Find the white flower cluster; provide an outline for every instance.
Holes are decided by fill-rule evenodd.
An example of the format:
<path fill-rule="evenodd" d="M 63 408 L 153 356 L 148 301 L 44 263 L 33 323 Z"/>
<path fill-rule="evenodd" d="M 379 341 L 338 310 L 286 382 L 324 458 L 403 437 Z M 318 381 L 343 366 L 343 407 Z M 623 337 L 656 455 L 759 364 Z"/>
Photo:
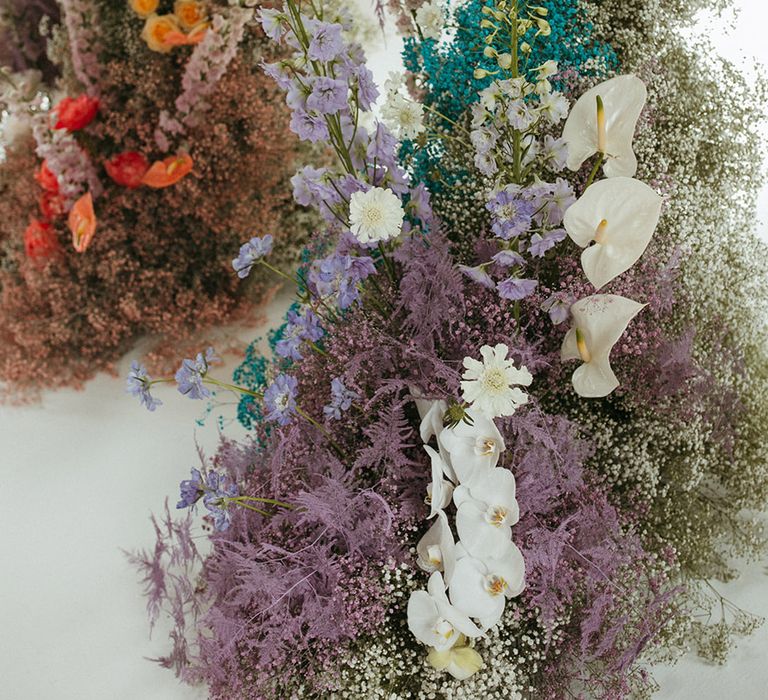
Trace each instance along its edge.
<path fill-rule="evenodd" d="M 580 259 L 585 275 L 597 290 L 630 268 L 645 251 L 657 226 L 663 199 L 649 186 L 633 178 L 638 165 L 631 146 L 636 124 L 646 99 L 646 87 L 640 79 L 630 74 L 608 80 L 587 91 L 579 98 L 565 124 L 562 134 L 568 149 L 568 168 L 578 170 L 586 159 L 598 152 L 599 158 L 584 194 L 565 213 L 563 224 L 570 238 L 584 250 Z M 604 397 L 620 385 L 609 363 L 610 352 L 630 322 L 645 305 L 617 295 L 596 294 L 580 300 L 570 307 L 574 325 L 565 336 L 561 350 L 561 360 L 581 359 L 583 364 L 573 373 L 572 382 L 576 392 L 583 397 Z M 600 163 L 608 179 L 589 185 Z"/>
<path fill-rule="evenodd" d="M 404 80 L 402 74 L 392 72 L 385 83 L 386 98 L 382 108 L 381 116 L 383 122 L 395 135 L 399 140 L 414 139 L 425 130 L 422 105 L 407 98 L 404 93 Z"/>
<path fill-rule="evenodd" d="M 482 668 L 484 663 L 470 641 L 481 637 L 501 619 L 507 599 L 519 595 L 524 588 L 525 566 L 521 552 L 511 540 L 511 528 L 519 519 L 514 475 L 507 469 L 496 466 L 506 445 L 492 418 L 476 408 L 470 408 L 466 413 L 468 420 L 451 427 L 444 427 L 443 418 L 448 408 L 445 401 L 427 401 L 419 399 L 416 403 L 421 417 L 421 436 L 431 460 L 432 480 L 426 492 L 433 524 L 417 544 L 417 562 L 419 567 L 430 574 L 427 589 L 412 592 L 407 609 L 408 627 L 418 640 L 430 647 L 428 661 L 435 669 L 448 671 L 455 679 L 464 680 Z M 459 539 L 455 539 L 446 510 L 452 501 L 456 509 L 454 525 Z M 434 436 L 437 441 L 437 450 L 427 444 Z"/>
<path fill-rule="evenodd" d="M 445 9 L 441 0 L 432 0 L 432 2 L 425 3 L 416 10 L 415 19 L 423 38 L 439 40 L 442 34 L 443 27 L 445 22 Z"/>
<path fill-rule="evenodd" d="M 564 141 L 547 134 L 541 142 L 536 136 L 545 124 L 558 124 L 568 115 L 568 102 L 562 94 L 553 90 L 549 78 L 558 71 L 556 61 L 549 61 L 534 69 L 536 80 L 535 84 L 522 77 L 495 81 L 480 93 L 480 101 L 472 106 L 472 129 L 470 137 L 475 149 L 475 165 L 481 173 L 489 177 L 520 167 L 526 167 L 538 157 L 544 167 L 556 172 L 562 170 L 566 163 L 566 151 Z"/>

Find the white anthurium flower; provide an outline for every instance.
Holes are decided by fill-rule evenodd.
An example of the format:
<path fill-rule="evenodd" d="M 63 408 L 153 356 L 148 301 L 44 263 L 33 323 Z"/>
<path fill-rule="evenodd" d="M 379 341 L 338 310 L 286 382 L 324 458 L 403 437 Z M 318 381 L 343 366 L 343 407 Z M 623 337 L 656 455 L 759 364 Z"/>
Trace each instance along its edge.
<path fill-rule="evenodd" d="M 515 544 L 508 540 L 506 549 L 497 557 L 487 557 L 482 559 L 472 556 L 463 556 L 457 560 L 449 586 L 449 595 L 453 605 L 471 617 L 478 619 L 483 628 L 487 629 L 497 624 L 503 614 L 506 599 L 519 595 L 524 588 L 525 564 L 521 553 Z"/>
<path fill-rule="evenodd" d="M 515 478 L 509 470 L 497 467 L 477 477 L 468 485 L 461 485 L 454 490 L 454 502 L 457 508 L 456 525 L 462 545 L 470 555 L 480 558 L 492 557 L 497 558 L 503 555 L 511 538 L 511 527 L 519 520 L 519 509 L 515 495 Z"/>
<path fill-rule="evenodd" d="M 581 257 L 582 265 L 587 277 L 597 290 L 627 270 L 639 259 L 648 245 L 658 223 L 663 199 L 651 187 L 635 179 L 626 177 L 616 177 L 597 182 L 588 187 L 580 199 L 568 208 L 564 217 L 563 224 L 570 238 L 584 250 Z"/>
<path fill-rule="evenodd" d="M 500 455 L 506 448 L 503 438 L 493 420 L 478 411 L 469 408 L 466 412 L 471 421 L 471 425 L 463 421 L 450 428 L 444 428 L 439 435 L 439 442 L 448 455 L 459 484 L 469 484 L 475 474 L 482 474 L 497 466 Z"/>
<path fill-rule="evenodd" d="M 562 136 L 568 146 L 567 168 L 577 172 L 585 160 L 597 152 L 605 156 L 603 170 L 606 177 L 633 177 L 637 168 L 637 161 L 632 148 L 632 142 L 637 121 L 646 101 L 647 91 L 644 82 L 634 75 L 622 75 L 603 82 L 587 91 L 578 99 L 565 123 Z"/>
<path fill-rule="evenodd" d="M 443 572 L 445 582 L 449 584 L 452 578 L 456 560 L 456 550 L 453 535 L 446 514 L 441 511 L 433 524 L 420 540 L 417 545 L 417 564 L 421 569 L 430 573 L 437 571 Z"/>
<path fill-rule="evenodd" d="M 573 374 L 572 381 L 574 389 L 579 396 L 590 398 L 597 398 L 606 396 L 619 386 L 619 382 L 611 368 L 609 360 L 611 349 L 623 334 L 629 323 L 646 305 L 617 295 L 598 294 L 580 300 L 571 306 L 572 326 L 564 338 L 561 350 L 561 360 L 581 359 L 583 363 Z"/>
<path fill-rule="evenodd" d="M 443 478 L 443 476 L 449 468 L 438 452 L 426 444 L 424 448 L 431 458 L 431 482 L 427 488 L 427 497 L 425 500 L 430 507 L 430 513 L 429 518 L 433 517 L 441 511 L 450 503 L 454 488 L 453 484 L 449 481 Z"/>
<path fill-rule="evenodd" d="M 465 370 L 461 384 L 464 400 L 474 408 L 490 417 L 509 416 L 528 401 L 528 395 L 515 385 L 529 386 L 533 379 L 526 367 L 517 368 L 512 360 L 507 359 L 508 347 L 504 344 L 498 344 L 494 347 L 486 345 L 480 349 L 483 362 L 470 357 L 465 357 L 463 363 Z"/>
<path fill-rule="evenodd" d="M 457 680 L 465 680 L 470 677 L 485 665 L 481 656 L 476 650 L 466 644 L 466 639 L 462 635 L 454 646 L 445 651 L 438 651 L 434 648 L 429 651 L 427 658 L 429 664 L 438 671 L 446 671 Z"/>
<path fill-rule="evenodd" d="M 446 594 L 444 581 L 440 572 L 433 572 L 430 577 L 426 591 L 415 591 L 411 593 L 407 608 L 407 620 L 409 629 L 419 641 L 439 651 L 450 649 L 459 639 L 462 634 L 471 638 L 482 636 L 482 631 L 471 621 L 469 617 L 451 605 Z"/>

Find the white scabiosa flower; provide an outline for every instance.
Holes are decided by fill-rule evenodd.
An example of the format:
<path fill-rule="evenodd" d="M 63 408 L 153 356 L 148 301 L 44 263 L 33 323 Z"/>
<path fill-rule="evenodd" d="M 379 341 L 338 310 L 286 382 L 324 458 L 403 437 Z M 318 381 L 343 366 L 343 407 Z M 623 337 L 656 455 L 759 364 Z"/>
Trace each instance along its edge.
<path fill-rule="evenodd" d="M 365 192 L 356 192 L 352 194 L 350 202 L 350 228 L 355 237 L 364 245 L 389 240 L 396 237 L 400 234 L 404 217 L 404 212 L 401 201 L 391 190 L 378 187 L 374 187 Z"/>
<path fill-rule="evenodd" d="M 568 168 L 575 171 L 581 167 L 582 163 L 595 153 L 602 153 L 605 157 L 603 171 L 607 177 L 633 177 L 637 168 L 637 161 L 632 148 L 632 142 L 637 121 L 645 103 L 647 95 L 645 84 L 635 75 L 622 75 L 604 82 L 587 91 L 577 100 L 564 126 L 562 137 L 567 142 L 569 154 L 567 164 Z"/>
<path fill-rule="evenodd" d="M 483 346 L 480 350 L 483 360 L 482 362 L 470 357 L 465 357 L 463 363 L 465 370 L 461 384 L 464 400 L 474 408 L 490 417 L 509 416 L 528 401 L 528 395 L 515 385 L 529 386 L 532 381 L 532 376 L 526 367 L 517 368 L 512 360 L 507 360 L 508 348 L 506 344 L 498 344 L 494 347 Z"/>
<path fill-rule="evenodd" d="M 581 257 L 582 265 L 587 277 L 597 290 L 627 270 L 639 259 L 648 245 L 658 223 L 663 199 L 649 186 L 633 178 L 617 177 L 600 181 L 588 187 L 580 199 L 568 208 L 564 217 L 563 224 L 570 238 L 584 250 Z"/>
<path fill-rule="evenodd" d="M 643 309 L 645 305 L 617 295 L 607 295 L 592 295 L 573 304 L 570 309 L 573 320 L 572 327 L 565 336 L 561 349 L 561 359 L 565 361 L 575 359 L 581 359 L 583 363 L 572 375 L 572 384 L 577 394 L 583 397 L 596 398 L 607 396 L 620 385 L 610 365 L 609 358 L 612 348 L 625 331 L 630 321 Z"/>
<path fill-rule="evenodd" d="M 441 35 L 445 19 L 443 7 L 443 3 L 436 0 L 432 2 L 422 5 L 416 12 L 416 21 L 421 31 L 422 36 L 426 39 L 439 39 Z"/>

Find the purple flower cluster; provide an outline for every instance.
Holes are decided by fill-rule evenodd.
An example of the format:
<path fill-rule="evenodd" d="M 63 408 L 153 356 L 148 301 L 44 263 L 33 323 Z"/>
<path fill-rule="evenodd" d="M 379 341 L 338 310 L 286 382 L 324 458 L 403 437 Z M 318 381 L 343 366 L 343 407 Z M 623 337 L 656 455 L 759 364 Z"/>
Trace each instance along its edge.
<path fill-rule="evenodd" d="M 359 283 L 376 272 L 373 259 L 367 256 L 353 256 L 336 252 L 331 255 L 314 263 L 310 272 L 309 279 L 310 286 L 321 299 L 335 303 L 340 310 L 346 310 L 360 300 L 360 294 Z"/>
<path fill-rule="evenodd" d="M 227 530 L 232 519 L 227 508 L 228 500 L 236 497 L 240 494 L 237 485 L 229 476 L 221 475 L 214 471 L 209 471 L 204 479 L 200 470 L 193 468 L 191 472 L 192 479 L 184 480 L 180 483 L 180 499 L 176 505 L 177 509 L 189 508 L 196 504 L 202 497 L 205 508 L 210 511 L 214 521 L 214 526 L 217 531 Z"/>
<path fill-rule="evenodd" d="M 197 400 L 212 396 L 210 390 L 204 386 L 203 381 L 212 363 L 220 361 L 213 349 L 209 347 L 204 354 L 199 352 L 195 359 L 184 359 L 181 366 L 177 371 L 175 375 L 175 379 L 177 383 L 177 388 L 180 393 Z"/>
<path fill-rule="evenodd" d="M 341 379 L 337 377 L 332 380 L 331 385 L 331 402 L 323 408 L 324 415 L 329 419 L 340 420 L 343 412 L 346 412 L 351 406 L 353 401 L 360 399 L 360 395 L 346 387 Z"/>
<path fill-rule="evenodd" d="M 287 315 L 287 323 L 281 338 L 275 345 L 275 351 L 279 356 L 297 361 L 302 359 L 301 347 L 304 342 L 314 342 L 322 338 L 324 332 L 320 325 L 320 318 L 309 306 L 304 306 L 297 309 L 290 309 Z"/>
<path fill-rule="evenodd" d="M 487 202 L 486 207 L 491 214 L 492 223 L 491 228 L 495 235 L 504 240 L 515 238 L 527 232 L 530 228 L 534 212 L 534 204 L 520 196 L 520 188 L 509 186 L 498 191 Z"/>

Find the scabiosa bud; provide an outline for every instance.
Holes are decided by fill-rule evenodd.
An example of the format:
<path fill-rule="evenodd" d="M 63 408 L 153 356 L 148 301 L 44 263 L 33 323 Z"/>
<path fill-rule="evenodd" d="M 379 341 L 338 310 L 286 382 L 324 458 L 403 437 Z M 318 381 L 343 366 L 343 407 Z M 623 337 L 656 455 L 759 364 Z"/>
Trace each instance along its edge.
<path fill-rule="evenodd" d="M 260 259 L 265 257 L 271 253 L 273 246 L 273 238 L 270 234 L 263 237 L 253 237 L 246 243 L 242 245 L 237 258 L 233 259 L 232 264 L 233 268 L 241 279 L 248 277 L 251 272 L 253 267 Z"/>
<path fill-rule="evenodd" d="M 162 405 L 162 401 L 153 397 L 150 392 L 152 381 L 144 365 L 140 364 L 136 361 L 133 361 L 126 382 L 126 391 L 131 394 L 138 397 L 141 403 L 150 411 L 154 411 L 158 406 Z"/>

